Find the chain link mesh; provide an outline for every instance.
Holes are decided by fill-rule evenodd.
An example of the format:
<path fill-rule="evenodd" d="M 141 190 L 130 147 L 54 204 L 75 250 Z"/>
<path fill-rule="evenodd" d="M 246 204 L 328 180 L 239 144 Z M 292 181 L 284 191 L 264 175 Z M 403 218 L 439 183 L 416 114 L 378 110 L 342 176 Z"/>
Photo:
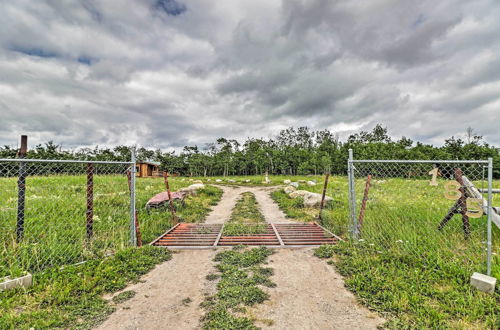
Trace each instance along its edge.
<path fill-rule="evenodd" d="M 380 254 L 388 252 L 393 255 L 417 257 L 425 262 L 438 264 L 442 261 L 453 262 L 469 271 L 486 271 L 487 249 L 487 212 L 482 200 L 480 191 L 488 187 L 487 163 L 434 163 L 374 162 L 353 161 L 354 183 L 355 202 L 351 207 L 352 215 L 351 230 L 357 239 L 357 244 L 365 250 Z M 493 244 L 493 255 L 498 254 L 498 247 Z M 487 200 L 487 194 L 483 192 L 484 199 Z"/>
<path fill-rule="evenodd" d="M 46 162 L 14 160 L 10 161 L 2 160 L 0 164 L 0 277 L 19 270 L 35 272 L 49 267 L 75 263 L 97 256 L 109 254 L 130 245 L 130 209 L 131 197 L 126 172 L 130 170 L 130 164 L 116 163 Z"/>

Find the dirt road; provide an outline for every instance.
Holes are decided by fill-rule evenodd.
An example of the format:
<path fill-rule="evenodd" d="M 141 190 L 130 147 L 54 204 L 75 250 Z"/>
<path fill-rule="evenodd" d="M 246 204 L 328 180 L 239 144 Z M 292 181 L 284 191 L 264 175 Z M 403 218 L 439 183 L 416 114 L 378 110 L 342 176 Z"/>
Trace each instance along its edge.
<path fill-rule="evenodd" d="M 275 270 L 272 280 L 277 284 L 276 288 L 266 289 L 270 295 L 270 300 L 251 309 L 251 313 L 257 320 L 257 326 L 267 329 L 374 329 L 384 321 L 377 315 L 357 304 L 355 298 L 344 286 L 340 275 L 324 261 L 312 256 L 312 249 L 277 249 L 275 254 L 271 255 L 269 266 Z M 129 286 L 126 290 L 133 290 L 137 293 L 132 299 L 119 305 L 118 309 L 97 329 L 199 329 L 201 325 L 200 320 L 204 312 L 198 305 L 204 300 L 204 295 L 215 292 L 214 282 L 206 280 L 205 276 L 214 271 L 214 262 L 215 250 L 183 250 L 174 255 L 171 261 L 165 262 L 143 277 L 143 282 Z M 238 187 L 220 186 L 224 191 L 222 199 L 206 219 L 206 223 L 222 223 L 228 220 L 238 197 L 242 192 L 249 191 L 254 193 L 267 222 L 279 223 L 290 222 L 269 196 L 273 188 L 259 187 Z"/>

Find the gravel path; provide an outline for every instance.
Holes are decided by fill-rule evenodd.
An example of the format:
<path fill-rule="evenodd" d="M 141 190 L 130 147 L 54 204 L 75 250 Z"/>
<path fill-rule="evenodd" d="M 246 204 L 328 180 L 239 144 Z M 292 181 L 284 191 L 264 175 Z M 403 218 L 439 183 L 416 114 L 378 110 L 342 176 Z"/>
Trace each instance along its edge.
<path fill-rule="evenodd" d="M 211 224 L 227 222 L 231 216 L 232 210 L 241 194 L 245 192 L 250 192 L 254 193 L 260 209 L 267 222 L 274 223 L 290 223 L 294 222 L 286 218 L 284 214 L 270 196 L 270 193 L 279 188 L 275 187 L 254 187 L 232 186 L 225 186 L 221 185 L 217 186 L 223 190 L 223 195 L 221 201 L 212 210 L 207 217 L 205 223 L 211 223 Z"/>
<path fill-rule="evenodd" d="M 278 249 L 270 258 L 269 266 L 274 269 L 273 281 L 277 284 L 276 288 L 266 289 L 270 295 L 270 300 L 253 308 L 250 313 L 256 318 L 258 327 L 268 329 L 374 329 L 383 323 L 383 319 L 356 303 L 354 296 L 345 288 L 341 277 L 332 266 L 312 255 L 312 249 Z M 201 328 L 200 319 L 205 312 L 199 307 L 205 295 L 215 293 L 214 282 L 206 280 L 205 275 L 214 272 L 214 262 L 215 250 L 183 250 L 174 254 L 172 259 L 160 265 L 143 277 L 141 282 L 130 286 L 125 290 L 133 290 L 137 293 L 133 298 L 119 305 L 117 310 L 97 329 L 197 329 Z M 233 208 L 240 194 L 247 191 L 254 193 L 266 221 L 274 223 L 290 223 L 268 194 L 277 188 L 261 187 L 242 187 L 220 186 L 224 193 L 220 202 L 207 217 L 206 223 L 223 223 L 229 219 Z"/>
<path fill-rule="evenodd" d="M 205 276 L 213 271 L 215 250 L 187 250 L 174 254 L 172 260 L 159 265 L 143 277 L 141 282 L 127 287 L 126 290 L 133 290 L 137 293 L 133 298 L 119 305 L 118 309 L 97 329 L 198 329 L 203 311 L 199 305 L 204 299 L 204 293 L 215 293 L 214 281 L 206 281 Z M 191 301 L 187 302 L 188 297 Z"/>
<path fill-rule="evenodd" d="M 258 326 L 264 329 L 377 329 L 384 321 L 377 314 L 358 304 L 353 294 L 345 288 L 342 278 L 335 270 L 333 266 L 328 265 L 325 261 L 313 256 L 313 249 L 280 249 L 269 258 L 270 262 L 268 266 L 274 269 L 274 274 L 271 279 L 277 284 L 276 288 L 267 289 L 271 299 L 259 305 L 252 310 L 252 314 L 259 320 L 272 320 L 272 325 L 268 325 L 267 322 L 257 322 Z"/>

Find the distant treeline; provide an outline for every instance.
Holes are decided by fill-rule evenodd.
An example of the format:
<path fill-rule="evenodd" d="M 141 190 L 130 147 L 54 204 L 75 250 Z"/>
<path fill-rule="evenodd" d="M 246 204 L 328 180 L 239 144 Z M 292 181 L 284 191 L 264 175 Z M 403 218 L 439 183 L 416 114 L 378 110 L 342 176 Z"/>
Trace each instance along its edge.
<path fill-rule="evenodd" d="M 345 141 L 340 141 L 336 134 L 327 130 L 313 131 L 306 127 L 284 129 L 272 139 L 248 139 L 243 142 L 231 139 L 220 138 L 203 146 L 186 146 L 181 153 L 163 152 L 159 149 L 137 148 L 137 160 L 152 160 L 161 162 L 163 169 L 182 175 L 202 176 L 209 175 L 252 175 L 265 173 L 291 175 L 321 174 L 328 171 L 334 174 L 345 174 L 347 169 L 348 148 L 353 148 L 355 159 L 434 159 L 473 160 L 494 158 L 494 176 L 500 179 L 500 157 L 499 148 L 490 145 L 483 140 L 482 136 L 477 135 L 469 128 L 464 139 L 453 137 L 446 139 L 441 147 L 415 142 L 405 137 L 395 141 L 390 138 L 386 128 L 377 124 L 371 132 L 362 131 L 352 135 Z M 130 146 L 119 146 L 112 149 L 99 147 L 73 150 L 63 150 L 59 145 L 49 142 L 28 151 L 27 158 L 48 159 L 70 159 L 91 160 L 130 161 Z M 15 158 L 17 153 L 15 148 L 5 146 L 0 148 L 0 158 Z"/>

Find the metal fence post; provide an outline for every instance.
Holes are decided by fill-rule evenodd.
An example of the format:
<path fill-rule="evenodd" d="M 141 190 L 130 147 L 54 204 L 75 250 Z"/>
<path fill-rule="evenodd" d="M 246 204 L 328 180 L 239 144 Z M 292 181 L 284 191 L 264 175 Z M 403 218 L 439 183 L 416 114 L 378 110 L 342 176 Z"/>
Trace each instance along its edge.
<path fill-rule="evenodd" d="M 353 153 L 352 149 L 349 149 L 348 170 L 348 174 L 349 196 L 349 203 L 351 223 L 351 234 L 353 238 L 358 239 L 358 225 L 356 215 L 356 206 L 355 187 L 354 172 L 353 157 Z"/>
<path fill-rule="evenodd" d="M 136 172 L 136 161 L 135 148 L 131 148 L 131 171 L 130 201 L 131 199 L 130 206 L 130 242 L 133 247 L 137 246 L 136 225 L 136 198 L 135 194 Z"/>
<path fill-rule="evenodd" d="M 17 242 L 20 242 L 24 235 L 25 206 L 26 184 L 26 163 L 20 160 L 19 165 L 18 188 L 18 203 L 16 233 Z M 21 139 L 21 146 L 19 152 L 19 158 L 24 159 L 27 153 L 27 136 L 22 134 Z"/>
<path fill-rule="evenodd" d="M 488 197 L 487 220 L 487 275 L 490 276 L 491 274 L 491 269 L 492 247 L 492 229 L 491 225 L 492 219 L 492 187 L 493 173 L 492 175 L 493 169 L 493 162 L 492 158 L 488 158 Z"/>

